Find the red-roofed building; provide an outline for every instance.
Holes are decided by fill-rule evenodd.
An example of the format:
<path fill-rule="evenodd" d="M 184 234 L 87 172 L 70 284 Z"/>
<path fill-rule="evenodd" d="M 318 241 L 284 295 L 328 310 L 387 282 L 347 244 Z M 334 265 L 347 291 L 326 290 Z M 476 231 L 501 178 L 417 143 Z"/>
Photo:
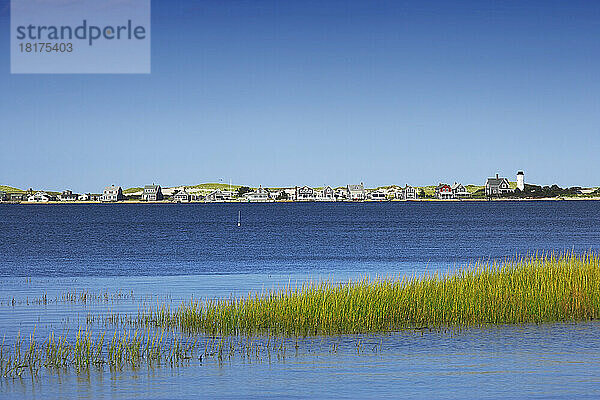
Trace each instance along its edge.
<path fill-rule="evenodd" d="M 455 199 L 454 194 L 450 185 L 441 183 L 436 187 L 435 192 L 436 198 L 440 200 L 444 200 Z"/>

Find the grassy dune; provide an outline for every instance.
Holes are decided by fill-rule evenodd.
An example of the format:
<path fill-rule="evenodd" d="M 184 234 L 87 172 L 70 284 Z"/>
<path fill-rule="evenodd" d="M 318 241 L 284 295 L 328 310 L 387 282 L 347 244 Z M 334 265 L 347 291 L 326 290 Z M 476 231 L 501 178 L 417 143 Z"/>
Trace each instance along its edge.
<path fill-rule="evenodd" d="M 171 328 L 179 328 L 186 332 L 200 332 L 226 335 L 259 333 L 301 335 L 379 332 L 405 328 L 478 325 L 483 324 L 510 324 L 589 320 L 600 318 L 600 258 L 597 254 L 521 257 L 498 264 L 477 264 L 443 276 L 434 274 L 397 280 L 387 279 L 364 280 L 339 284 L 327 282 L 307 284 L 299 288 L 292 288 L 240 298 L 202 302 L 195 300 L 185 303 L 173 311 L 163 306 L 138 316 L 141 323 Z"/>
<path fill-rule="evenodd" d="M 123 190 L 123 194 L 130 194 L 134 193 L 141 192 L 144 190 L 142 187 L 132 187 Z"/>
<path fill-rule="evenodd" d="M 242 186 L 238 185 L 234 185 L 232 184 L 231 186 L 227 183 L 202 183 L 204 184 L 200 184 L 191 186 L 186 186 L 186 188 L 190 189 L 194 189 L 215 190 L 219 189 L 220 190 L 228 190 L 231 188 L 231 190 L 236 190 L 240 187 Z"/>
<path fill-rule="evenodd" d="M 9 186 L 5 185 L 0 185 L 0 191 L 9 192 L 23 192 L 23 190 Z"/>

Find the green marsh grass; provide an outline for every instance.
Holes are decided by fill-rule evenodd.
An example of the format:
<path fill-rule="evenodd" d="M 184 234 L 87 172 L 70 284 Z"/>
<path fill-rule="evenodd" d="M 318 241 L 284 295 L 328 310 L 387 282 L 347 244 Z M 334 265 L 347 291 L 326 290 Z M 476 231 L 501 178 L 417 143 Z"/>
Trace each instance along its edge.
<path fill-rule="evenodd" d="M 600 257 L 594 253 L 581 254 L 564 253 L 557 256 L 552 254 L 513 258 L 497 263 L 480 263 L 444 274 L 437 273 L 394 279 L 369 278 L 343 283 L 320 282 L 303 284 L 300 288 L 289 286 L 281 290 L 248 295 L 247 297 L 201 301 L 192 300 L 173 310 L 162 304 L 137 316 L 139 324 L 179 329 L 189 333 L 197 332 L 220 335 L 282 334 L 295 336 L 380 332 L 409 328 L 482 325 L 487 324 L 513 324 L 592 320 L 600 317 Z"/>
<path fill-rule="evenodd" d="M 55 333 L 51 332 L 46 340 L 39 342 L 31 335 L 27 344 L 19 335 L 13 345 L 9 346 L 5 345 L 3 341 L 0 345 L 0 377 L 21 377 L 25 371 L 29 371 L 31 376 L 37 376 L 39 371 L 43 368 L 54 370 L 65 370 L 72 368 L 77 374 L 94 367 L 102 370 L 106 364 L 111 370 L 119 370 L 125 367 L 137 368 L 144 363 L 149 365 L 162 364 L 174 366 L 192 358 L 199 348 L 197 339 L 185 339 L 174 332 L 168 334 L 163 330 L 152 331 L 148 330 L 131 330 L 115 331 L 111 339 L 105 340 L 105 333 L 93 335 L 91 331 L 79 329 L 76 334 L 74 340 L 67 340 L 68 332 L 63 335 L 56 337 Z"/>
<path fill-rule="evenodd" d="M 151 300 L 151 296 L 136 298 L 132 290 L 128 291 L 119 291 L 112 293 L 107 291 L 101 292 L 94 292 L 86 290 L 82 290 L 72 289 L 73 290 L 64 291 L 52 297 L 45 293 L 38 297 L 32 298 L 27 297 L 23 299 L 17 299 L 13 297 L 9 299 L 0 299 L 0 306 L 5 305 L 11 306 L 30 305 L 34 306 L 45 305 L 55 303 L 100 304 L 114 303 L 125 300 Z"/>
<path fill-rule="evenodd" d="M 107 368 L 111 371 L 120 371 L 126 368 L 137 369 L 144 365 L 150 368 L 163 366 L 176 367 L 194 362 L 199 363 L 210 359 L 219 363 L 236 358 L 250 362 L 266 360 L 271 361 L 272 356 L 284 360 L 293 346 L 298 354 L 298 339 L 280 338 L 274 336 L 264 337 L 223 336 L 187 337 L 173 331 L 157 330 L 116 330 L 111 338 L 106 339 L 104 332 L 93 336 L 92 331 L 79 329 L 74 338 L 67 340 L 68 332 L 58 337 L 52 331 L 43 342 L 38 342 L 32 333 L 27 343 L 19 334 L 14 344 L 10 346 L 0 343 L 0 378 L 21 378 L 27 371 L 32 378 L 39 376 L 40 370 L 65 371 L 71 370 L 78 374 L 86 372 L 93 368 L 100 371 Z"/>
<path fill-rule="evenodd" d="M 94 368 L 116 370 L 138 368 L 141 364 L 174 366 L 210 358 L 222 362 L 235 356 L 251 361 L 271 358 L 284 359 L 293 352 L 298 353 L 299 344 L 306 336 L 356 334 L 356 353 L 381 351 L 382 345 L 364 343 L 365 333 L 377 333 L 406 329 L 423 334 L 426 328 L 455 331 L 463 327 L 493 324 L 514 324 L 593 320 L 600 318 L 600 256 L 594 253 L 581 254 L 567 253 L 515 258 L 498 263 L 480 263 L 443 274 L 436 273 L 395 279 L 364 279 L 342 283 L 319 282 L 251 295 L 246 297 L 202 301 L 192 300 L 173 310 L 163 303 L 124 320 L 118 313 L 106 321 L 133 326 L 135 330 L 116 330 L 112 336 L 80 329 L 73 336 L 66 333 L 57 337 L 52 333 L 41 342 L 34 339 L 35 329 L 27 342 L 19 336 L 9 347 L 0 342 L 0 377 L 19 378 L 26 370 L 34 378 L 42 368 L 58 370 L 72 369 L 77 373 Z M 336 340 L 328 343 L 331 353 L 337 352 Z"/>

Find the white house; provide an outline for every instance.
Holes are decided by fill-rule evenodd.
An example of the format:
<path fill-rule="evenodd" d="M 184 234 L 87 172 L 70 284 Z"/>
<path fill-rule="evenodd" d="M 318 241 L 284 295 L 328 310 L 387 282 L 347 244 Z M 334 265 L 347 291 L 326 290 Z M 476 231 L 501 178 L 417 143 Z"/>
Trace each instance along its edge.
<path fill-rule="evenodd" d="M 295 195 L 295 188 L 284 188 L 283 190 L 287 195 L 287 199 L 289 200 L 293 200 Z"/>
<path fill-rule="evenodd" d="M 152 184 L 153 185 L 145 185 L 141 198 L 145 201 L 158 201 L 163 200 L 164 196 L 163 195 L 161 186 Z"/>
<path fill-rule="evenodd" d="M 231 200 L 231 193 L 217 189 L 205 196 L 204 201 L 207 202 L 223 202 Z"/>
<path fill-rule="evenodd" d="M 276 200 L 285 200 L 294 201 L 295 199 L 296 191 L 296 187 L 292 188 L 287 188 L 271 189 L 270 194 L 271 199 Z"/>
<path fill-rule="evenodd" d="M 86 193 L 78 195 L 77 201 L 96 201 L 100 198 L 99 197 L 97 194 Z"/>
<path fill-rule="evenodd" d="M 404 200 L 414 200 L 418 199 L 418 194 L 417 189 L 413 187 L 406 184 L 405 188 L 402 190 L 403 194 L 402 195 Z"/>
<path fill-rule="evenodd" d="M 366 192 L 364 188 L 364 185 L 362 183 L 359 185 L 347 185 L 346 190 L 346 198 L 352 201 L 362 201 L 366 199 Z"/>
<path fill-rule="evenodd" d="M 185 203 L 189 202 L 193 200 L 195 196 L 185 190 L 185 188 L 181 188 L 183 189 L 179 190 L 173 194 L 172 198 L 174 202 L 179 203 Z"/>
<path fill-rule="evenodd" d="M 288 195 L 285 189 L 278 189 L 271 191 L 271 197 L 276 200 L 287 200 L 291 199 Z"/>
<path fill-rule="evenodd" d="M 368 197 L 370 200 L 377 201 L 385 201 L 387 198 L 386 192 L 385 192 L 382 190 L 376 190 L 368 193 Z"/>
<path fill-rule="evenodd" d="M 123 194 L 122 188 L 119 186 L 112 185 L 104 188 L 103 193 L 100 197 L 100 201 L 105 202 L 111 202 L 122 201 L 126 198 Z"/>
<path fill-rule="evenodd" d="M 248 202 L 267 202 L 271 201 L 271 199 L 268 191 L 260 186 L 259 187 L 259 188 L 252 192 L 245 194 L 245 196 Z"/>
<path fill-rule="evenodd" d="M 402 197 L 402 189 L 396 186 L 393 186 L 386 189 L 383 189 L 386 194 L 388 198 L 392 199 L 396 198 L 401 199 Z"/>
<path fill-rule="evenodd" d="M 454 183 L 451 187 L 452 193 L 454 197 L 458 199 L 467 198 L 471 197 L 471 195 L 463 185 L 459 183 L 455 182 Z"/>
<path fill-rule="evenodd" d="M 337 188 L 339 189 L 335 189 L 334 193 L 337 201 L 342 201 L 347 199 L 348 191 L 347 193 L 347 188 Z"/>
<path fill-rule="evenodd" d="M 73 193 L 71 190 L 64 190 L 59 196 L 59 200 L 62 201 L 75 201 L 78 199 L 78 195 Z"/>
<path fill-rule="evenodd" d="M 54 198 L 46 192 L 40 191 L 41 192 L 37 192 L 34 194 L 30 195 L 27 199 L 28 202 L 48 202 L 54 200 Z"/>
<path fill-rule="evenodd" d="M 316 194 L 316 200 L 319 201 L 336 201 L 336 198 L 334 189 L 329 186 L 326 186 L 322 189 L 317 191 Z"/>
<path fill-rule="evenodd" d="M 314 201 L 315 199 L 315 193 L 314 189 L 307 186 L 300 187 L 296 186 L 295 189 L 294 200 L 297 201 Z"/>

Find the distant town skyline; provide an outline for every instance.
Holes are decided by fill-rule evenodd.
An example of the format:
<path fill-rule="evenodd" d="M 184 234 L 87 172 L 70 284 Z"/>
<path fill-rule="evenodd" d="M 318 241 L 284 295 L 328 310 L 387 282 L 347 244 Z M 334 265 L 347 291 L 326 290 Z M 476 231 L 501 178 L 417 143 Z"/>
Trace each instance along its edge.
<path fill-rule="evenodd" d="M 518 170 L 525 170 L 525 181 L 542 185 L 599 186 L 598 159 L 600 152 L 600 24 L 600 2 L 591 1 L 512 1 L 410 2 L 373 1 L 289 2 L 267 1 L 152 1 L 152 73 L 148 75 L 10 75 L 9 0 L 0 0 L 0 152 L 0 185 L 50 190 L 97 191 L 113 183 L 125 188 L 156 182 L 166 187 L 215 182 L 275 187 L 341 185 L 364 182 L 369 188 L 392 184 L 419 186 L 458 182 L 481 185 L 496 173 L 514 180 Z"/>
<path fill-rule="evenodd" d="M 520 170 L 514 175 L 515 179 L 498 173 L 485 178 L 485 182 L 466 182 L 460 179 L 445 181 L 441 181 L 424 184 L 417 184 L 393 182 L 380 185 L 369 185 L 363 181 L 340 184 L 332 184 L 310 185 L 304 184 L 278 185 L 260 184 L 254 185 L 241 182 L 225 181 L 221 180 L 217 181 L 170 185 L 164 185 L 159 182 L 147 182 L 130 185 L 121 185 L 117 183 L 112 183 L 103 187 L 104 189 L 111 186 L 126 189 L 137 188 L 142 189 L 151 186 L 166 188 L 177 188 L 216 184 L 235 188 L 244 186 L 253 188 L 257 188 L 261 187 L 269 189 L 280 188 L 294 188 L 305 187 L 316 188 L 329 187 L 336 188 L 352 186 L 358 183 L 366 189 L 375 189 L 383 187 L 395 187 L 409 186 L 418 188 L 423 187 L 458 184 L 466 186 L 470 185 L 483 187 L 486 186 L 488 181 L 500 178 L 513 183 L 522 191 L 525 184 L 539 186 L 551 186 L 555 184 L 541 184 L 537 182 L 530 182 L 526 180 L 524 171 Z M 10 185 L 6 185 L 14 188 L 29 191 L 48 190 L 57 192 L 72 191 L 71 187 L 56 189 L 58 188 L 32 187 L 21 187 Z M 576 187 L 587 188 L 596 188 L 600 186 L 596 185 L 572 185 L 562 187 L 565 188 Z M 88 190 L 80 190 L 81 193 L 92 193 L 101 192 L 101 190 Z"/>

